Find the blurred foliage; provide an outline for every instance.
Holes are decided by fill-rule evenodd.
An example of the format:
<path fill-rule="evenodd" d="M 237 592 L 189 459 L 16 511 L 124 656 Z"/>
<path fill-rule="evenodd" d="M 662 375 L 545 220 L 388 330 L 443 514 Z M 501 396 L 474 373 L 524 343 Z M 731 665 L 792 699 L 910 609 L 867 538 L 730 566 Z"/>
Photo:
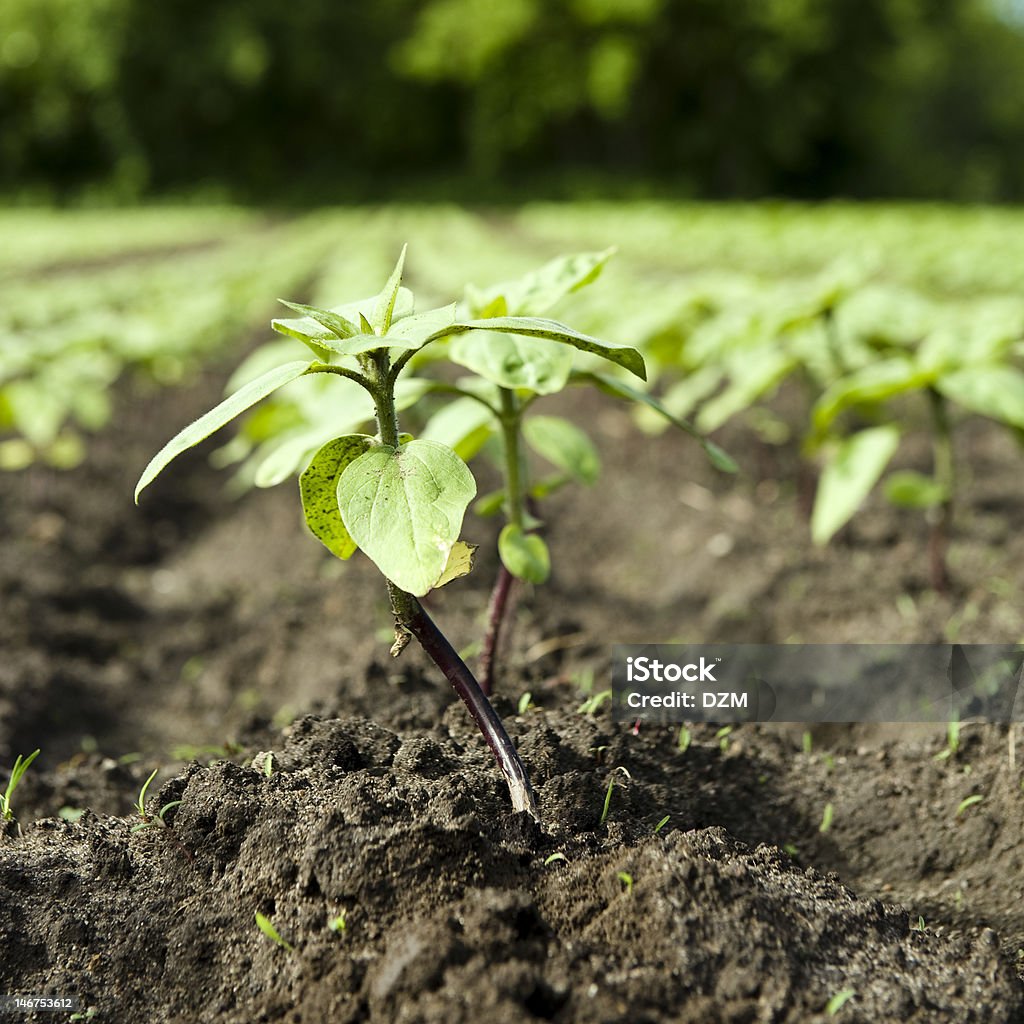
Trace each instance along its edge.
<path fill-rule="evenodd" d="M 190 0 L 161 5 L 138 0 L 3 0 L 0 17 L 0 190 L 59 194 L 95 185 L 122 197 L 208 186 L 242 197 L 312 200 L 339 193 L 408 193 L 428 182 L 456 181 L 478 195 L 555 180 L 643 181 L 683 195 L 897 195 L 967 199 L 1018 199 L 1024 196 L 1024 33 L 995 0 L 560 0 L 426 0 L 379 0 L 374 4 L 224 0 L 215 6 Z"/>

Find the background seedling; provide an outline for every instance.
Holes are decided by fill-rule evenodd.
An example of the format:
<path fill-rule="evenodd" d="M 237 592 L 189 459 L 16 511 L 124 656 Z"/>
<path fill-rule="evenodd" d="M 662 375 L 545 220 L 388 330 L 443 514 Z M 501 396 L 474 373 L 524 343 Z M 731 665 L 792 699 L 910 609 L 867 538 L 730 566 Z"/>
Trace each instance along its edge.
<path fill-rule="evenodd" d="M 12 820 L 14 816 L 11 803 L 13 795 L 25 773 L 39 754 L 41 749 L 37 749 L 25 758 L 18 755 L 12 768 L 7 786 L 3 795 L 0 799 L 0 820 L 8 821 Z"/>
<path fill-rule="evenodd" d="M 654 830 L 654 834 L 656 835 L 663 829 L 670 819 L 670 815 L 665 815 L 657 824 Z"/>
<path fill-rule="evenodd" d="M 618 880 L 623 884 L 626 894 L 631 895 L 634 882 L 632 875 L 630 873 L 623 871 L 618 871 L 617 876 Z"/>
<path fill-rule="evenodd" d="M 824 834 L 828 832 L 832 825 L 834 813 L 833 803 L 827 802 L 824 808 L 822 818 L 818 829 L 819 833 Z"/>
<path fill-rule="evenodd" d="M 261 932 L 279 946 L 289 951 L 293 951 L 294 947 L 290 943 L 283 939 L 269 918 L 259 912 L 255 912 L 255 920 L 257 925 Z"/>
<path fill-rule="evenodd" d="M 344 910 L 328 920 L 328 928 L 333 932 L 340 934 L 345 932 L 347 928 L 346 913 Z"/>
<path fill-rule="evenodd" d="M 835 1016 L 849 1000 L 853 998 L 856 994 L 855 990 L 851 989 L 844 989 L 832 996 L 826 1005 L 826 1013 L 831 1016 Z"/>

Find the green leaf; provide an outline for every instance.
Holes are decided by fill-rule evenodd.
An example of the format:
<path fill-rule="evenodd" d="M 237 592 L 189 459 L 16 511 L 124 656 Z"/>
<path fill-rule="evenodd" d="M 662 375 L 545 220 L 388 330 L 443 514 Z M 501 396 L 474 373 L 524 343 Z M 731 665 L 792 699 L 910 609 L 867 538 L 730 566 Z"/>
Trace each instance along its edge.
<path fill-rule="evenodd" d="M 468 575 L 474 565 L 477 546 L 460 540 L 456 542 L 453 547 L 444 571 L 434 585 L 435 589 L 445 585 L 453 580 Z"/>
<path fill-rule="evenodd" d="M 931 477 L 912 471 L 900 471 L 889 474 L 884 484 L 885 496 L 890 503 L 903 507 L 922 509 L 937 507 L 947 500 L 948 496 L 947 490 Z"/>
<path fill-rule="evenodd" d="M 507 282 L 481 290 L 467 290 L 467 298 L 474 317 L 501 316 L 508 314 L 537 316 L 543 314 L 568 294 L 578 290 L 595 279 L 616 250 L 612 247 L 602 252 L 580 253 L 558 257 L 536 270 L 529 272 L 517 281 Z M 498 312 L 503 301 L 505 309 Z"/>
<path fill-rule="evenodd" d="M 939 378 L 935 383 L 936 389 L 949 399 L 969 410 L 1013 426 L 1024 428 L 1024 373 L 1012 367 L 1003 365 L 984 365 L 959 370 Z"/>
<path fill-rule="evenodd" d="M 136 504 L 141 493 L 175 457 L 200 442 L 265 397 L 306 373 L 314 364 L 301 361 L 288 363 L 269 371 L 246 385 L 181 431 L 158 452 L 143 471 L 135 490 Z"/>
<path fill-rule="evenodd" d="M 899 444 L 899 430 L 893 426 L 882 426 L 861 431 L 840 443 L 821 476 L 812 516 L 812 538 L 816 544 L 823 545 L 853 516 L 878 480 Z"/>
<path fill-rule="evenodd" d="M 510 390 L 525 389 L 541 395 L 553 394 L 564 388 L 572 370 L 573 354 L 570 348 L 534 338 L 517 336 L 505 333 L 476 331 L 457 336 L 451 343 L 448 356 L 452 361 L 466 367 L 487 380 Z"/>
<path fill-rule="evenodd" d="M 557 321 L 536 317 L 496 317 L 483 320 L 457 321 L 429 340 L 437 340 L 441 337 L 458 335 L 466 331 L 479 330 L 496 331 L 544 339 L 568 345 L 579 350 L 594 354 L 623 367 L 640 378 L 646 380 L 646 369 L 642 355 L 633 347 L 614 345 L 581 333 Z"/>
<path fill-rule="evenodd" d="M 352 538 L 388 579 L 404 590 L 421 597 L 428 592 L 442 576 L 458 536 L 466 508 L 476 493 L 475 482 L 467 467 L 450 448 L 433 441 L 413 440 L 397 449 L 379 445 L 358 458 L 343 471 L 336 490 L 343 522 Z"/>
<path fill-rule="evenodd" d="M 494 413 L 474 398 L 462 397 L 448 404 L 431 418 L 420 435 L 422 439 L 437 441 L 453 449 L 460 458 L 467 462 L 476 455 L 496 429 Z"/>
<path fill-rule="evenodd" d="M 332 334 L 340 340 L 345 340 L 357 334 L 358 330 L 355 325 L 335 311 L 279 299 L 278 301 L 297 312 L 303 313 Z"/>
<path fill-rule="evenodd" d="M 708 439 L 688 421 L 674 415 L 657 399 L 615 378 L 600 374 L 589 372 L 573 371 L 573 381 L 583 383 L 591 383 L 600 390 L 614 397 L 642 404 L 666 419 L 670 423 L 699 442 L 712 465 L 723 472 L 734 473 L 738 472 L 738 467 L 734 460 L 720 447 Z"/>
<path fill-rule="evenodd" d="M 380 340 L 379 344 L 404 349 L 418 349 L 428 342 L 444 335 L 445 331 L 455 322 L 456 307 L 453 302 L 450 305 L 408 316 L 393 323 L 385 338 Z"/>
<path fill-rule="evenodd" d="M 595 482 L 600 472 L 600 458 L 588 436 L 580 429 L 565 419 L 549 416 L 531 416 L 523 421 L 522 430 L 527 443 L 542 457 L 580 482 L 590 485 Z"/>
<path fill-rule="evenodd" d="M 382 335 L 386 334 L 391 328 L 398 292 L 401 284 L 405 259 L 408 246 L 403 245 L 398 261 L 378 299 L 370 319 L 374 329 Z"/>
<path fill-rule="evenodd" d="M 848 408 L 854 405 L 879 402 L 926 386 L 932 380 L 932 373 L 921 369 L 911 360 L 903 358 L 893 358 L 870 365 L 845 377 L 827 389 L 815 405 L 812 415 L 813 426 L 817 435 L 824 436 L 836 417 Z"/>
<path fill-rule="evenodd" d="M 516 524 L 509 524 L 504 527 L 499 536 L 498 547 L 501 560 L 510 573 L 514 576 L 525 581 L 538 584 L 544 583 L 550 575 L 550 557 L 546 544 L 537 533 L 527 534 Z"/>
<path fill-rule="evenodd" d="M 333 439 L 320 448 L 298 481 L 305 520 L 312 533 L 338 558 L 346 560 L 356 551 L 357 545 L 345 527 L 340 512 L 337 493 L 338 482 L 343 470 L 373 446 L 373 439 L 367 435 L 351 434 Z"/>

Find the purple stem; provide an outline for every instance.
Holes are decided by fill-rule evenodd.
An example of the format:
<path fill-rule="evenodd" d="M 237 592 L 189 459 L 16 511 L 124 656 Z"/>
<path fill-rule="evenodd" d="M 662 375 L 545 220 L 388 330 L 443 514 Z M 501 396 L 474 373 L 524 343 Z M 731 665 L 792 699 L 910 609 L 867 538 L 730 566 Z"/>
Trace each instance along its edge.
<path fill-rule="evenodd" d="M 484 694 L 489 696 L 493 693 L 495 661 L 514 579 L 512 575 L 502 563 L 492 592 L 487 612 L 487 626 L 480 656 L 480 686 Z"/>
<path fill-rule="evenodd" d="M 470 670 L 419 602 L 410 595 L 404 595 L 401 623 L 416 639 L 424 650 L 444 674 L 466 706 L 483 734 L 507 782 L 514 810 L 525 811 L 539 822 L 539 814 L 526 769 L 500 719 Z"/>

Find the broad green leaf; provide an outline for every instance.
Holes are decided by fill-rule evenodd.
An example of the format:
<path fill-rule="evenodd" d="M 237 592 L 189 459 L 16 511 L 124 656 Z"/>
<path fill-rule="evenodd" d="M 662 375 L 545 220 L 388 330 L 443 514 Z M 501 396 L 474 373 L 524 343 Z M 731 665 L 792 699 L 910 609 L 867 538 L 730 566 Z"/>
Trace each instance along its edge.
<path fill-rule="evenodd" d="M 514 576 L 525 581 L 538 584 L 544 583 L 550 575 L 550 557 L 546 544 L 537 533 L 527 534 L 518 525 L 508 524 L 502 530 L 499 536 L 498 547 L 501 560 L 510 573 Z"/>
<path fill-rule="evenodd" d="M 646 370 L 642 356 L 634 347 L 614 345 L 581 333 L 557 321 L 536 317 L 496 317 L 483 320 L 457 321 L 427 340 L 436 340 L 446 336 L 455 336 L 467 331 L 480 330 L 496 331 L 544 339 L 568 345 L 579 350 L 594 354 L 623 367 L 642 379 L 646 380 Z"/>
<path fill-rule="evenodd" d="M 595 482 L 600 472 L 600 458 L 588 436 L 580 429 L 565 419 L 551 416 L 530 416 L 523 421 L 522 430 L 527 443 L 542 457 L 580 482 L 590 485 Z"/>
<path fill-rule="evenodd" d="M 334 311 L 280 299 L 278 301 L 297 312 L 302 313 L 326 329 L 340 340 L 345 340 L 352 337 L 358 333 L 356 326 L 347 319 Z"/>
<path fill-rule="evenodd" d="M 811 522 L 812 538 L 816 544 L 823 545 L 854 515 L 878 480 L 898 446 L 900 434 L 895 426 L 882 426 L 861 431 L 840 443 L 820 478 Z"/>
<path fill-rule="evenodd" d="M 643 404 L 664 418 L 670 423 L 699 442 L 712 465 L 723 472 L 736 473 L 739 469 L 734 460 L 720 447 L 705 437 L 688 421 L 674 415 L 657 399 L 615 378 L 591 372 L 573 372 L 573 380 L 582 383 L 591 383 L 602 391 L 614 397 Z"/>
<path fill-rule="evenodd" d="M 375 330 L 382 335 L 386 334 L 391 327 L 398 293 L 401 284 L 405 259 L 408 246 L 403 245 L 398 261 L 384 288 L 379 296 L 370 320 Z"/>
<path fill-rule="evenodd" d="M 884 490 L 887 500 L 896 506 L 923 509 L 937 507 L 947 500 L 948 495 L 946 489 L 931 477 L 912 471 L 900 471 L 889 474 L 884 483 Z"/>
<path fill-rule="evenodd" d="M 183 452 L 192 447 L 270 394 L 306 373 L 314 364 L 302 361 L 290 363 L 274 368 L 246 385 L 181 431 L 158 452 L 143 471 L 135 490 L 136 504 L 141 493 L 171 461 Z"/>
<path fill-rule="evenodd" d="M 455 337 L 450 344 L 449 357 L 452 361 L 473 371 L 492 383 L 511 390 L 524 389 L 543 395 L 556 393 L 564 388 L 572 370 L 573 353 L 570 348 L 534 338 L 489 331 L 474 331 Z"/>
<path fill-rule="evenodd" d="M 758 347 L 734 358 L 730 383 L 723 391 L 704 405 L 696 419 L 698 429 L 705 431 L 715 430 L 736 414 L 745 410 L 766 392 L 775 387 L 798 365 L 795 358 L 779 348 L 773 346 L 768 348 Z"/>
<path fill-rule="evenodd" d="M 826 434 L 836 417 L 851 406 L 868 403 L 874 403 L 927 386 L 932 378 L 932 374 L 922 369 L 909 359 L 893 358 L 876 363 L 857 371 L 838 381 L 823 394 L 814 407 L 812 417 L 814 431 L 820 436 Z"/>
<path fill-rule="evenodd" d="M 380 344 L 403 349 L 416 349 L 440 336 L 455 322 L 456 305 L 450 305 L 408 316 L 393 323 L 386 337 L 380 340 Z"/>
<path fill-rule="evenodd" d="M 497 425 L 493 413 L 475 398 L 463 397 L 449 403 L 431 418 L 420 435 L 422 439 L 436 441 L 453 449 L 460 458 L 467 462 L 472 459 L 495 431 Z"/>
<path fill-rule="evenodd" d="M 595 279 L 616 250 L 611 248 L 601 252 L 581 253 L 558 257 L 536 270 L 529 272 L 517 281 L 506 282 L 481 290 L 467 289 L 467 298 L 473 318 L 481 318 L 489 316 L 518 315 L 538 316 L 546 312 L 567 295 L 580 289 Z M 504 300 L 505 310 L 499 312 L 499 302 Z"/>
<path fill-rule="evenodd" d="M 339 479 L 344 469 L 373 446 L 373 439 L 366 435 L 352 434 L 333 439 L 320 448 L 298 481 L 305 520 L 312 533 L 334 554 L 342 560 L 348 559 L 358 548 L 345 527 L 340 512 L 337 493 Z"/>
<path fill-rule="evenodd" d="M 343 521 L 351 537 L 388 579 L 404 590 L 418 596 L 426 594 L 442 576 L 461 527 L 465 509 L 477 491 L 471 472 L 452 450 L 437 442 L 415 439 L 397 449 L 379 445 L 358 458 L 343 471 L 338 484 L 337 495 Z"/>
<path fill-rule="evenodd" d="M 474 565 L 477 546 L 460 540 L 456 542 L 453 547 L 444 571 L 441 576 L 434 585 L 435 590 L 453 580 L 468 575 Z"/>
<path fill-rule="evenodd" d="M 1013 426 L 1024 428 L 1024 373 L 1014 367 L 1003 365 L 983 365 L 964 369 L 939 377 L 934 386 L 946 397 L 969 410 Z"/>

